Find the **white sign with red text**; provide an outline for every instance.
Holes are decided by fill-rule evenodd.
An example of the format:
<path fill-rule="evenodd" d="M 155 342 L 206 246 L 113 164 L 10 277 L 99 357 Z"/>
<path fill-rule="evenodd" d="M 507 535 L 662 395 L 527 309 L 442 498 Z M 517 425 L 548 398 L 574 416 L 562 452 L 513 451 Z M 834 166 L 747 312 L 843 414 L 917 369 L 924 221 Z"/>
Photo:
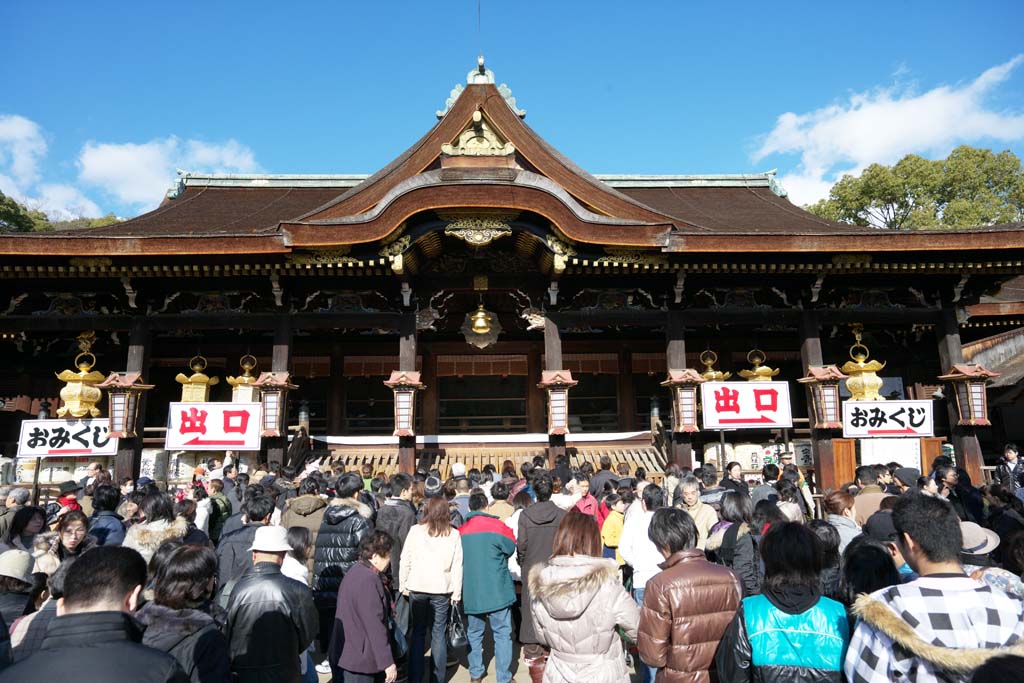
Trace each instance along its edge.
<path fill-rule="evenodd" d="M 112 456 L 117 454 L 118 438 L 108 438 L 109 422 L 107 418 L 73 419 L 26 420 L 22 422 L 17 452 L 17 457 L 103 456 Z"/>
<path fill-rule="evenodd" d="M 703 428 L 711 430 L 742 429 L 764 429 L 793 427 L 788 382 L 739 382 L 706 382 L 701 384 L 702 400 Z"/>
<path fill-rule="evenodd" d="M 843 401 L 843 438 L 914 437 L 928 437 L 934 435 L 933 422 L 933 402 L 928 400 Z"/>
<path fill-rule="evenodd" d="M 221 450 L 260 450 L 262 407 L 261 403 L 170 403 L 165 445 L 166 450 L 216 451 Z"/>

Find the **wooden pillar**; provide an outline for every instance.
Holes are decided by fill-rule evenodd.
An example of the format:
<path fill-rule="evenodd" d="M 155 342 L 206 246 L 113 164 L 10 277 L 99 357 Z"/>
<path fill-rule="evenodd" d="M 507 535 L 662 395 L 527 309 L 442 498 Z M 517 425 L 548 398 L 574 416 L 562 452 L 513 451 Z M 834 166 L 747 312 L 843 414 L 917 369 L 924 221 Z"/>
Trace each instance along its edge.
<path fill-rule="evenodd" d="M 439 400 L 439 389 L 437 375 L 437 356 L 430 347 L 426 346 L 421 352 L 422 364 L 422 371 L 421 382 L 427 387 L 423 390 L 422 417 L 422 429 L 424 434 L 435 435 L 440 433 L 439 420 L 440 407 Z"/>
<path fill-rule="evenodd" d="M 280 316 L 275 323 L 271 361 L 271 372 L 290 372 L 292 356 L 292 330 L 291 319 L 287 316 Z M 288 425 L 288 404 L 286 400 L 281 407 L 282 415 L 281 420 L 284 436 L 267 438 L 267 461 L 285 464 L 288 445 L 287 429 Z"/>
<path fill-rule="evenodd" d="M 333 435 L 341 435 L 345 433 L 346 389 L 344 366 L 345 359 L 343 345 L 336 342 L 331 345 L 330 358 L 330 386 L 328 400 L 328 434 Z"/>
<path fill-rule="evenodd" d="M 544 369 L 548 371 L 563 370 L 562 344 L 559 331 L 556 323 L 548 318 L 545 318 L 544 335 Z M 549 434 L 548 461 L 549 468 L 554 467 L 555 458 L 565 453 L 566 444 L 565 435 L 553 435 Z M 541 378 L 537 377 L 536 382 Z M 546 425 L 545 430 L 550 426 Z"/>
<path fill-rule="evenodd" d="M 541 376 L 541 350 L 539 344 L 533 344 L 527 354 L 527 428 L 528 433 L 538 434 L 546 431 L 545 402 L 545 392 L 537 386 Z"/>
<path fill-rule="evenodd" d="M 667 312 L 666 331 L 666 361 L 668 369 L 681 370 L 686 369 L 686 351 L 684 317 L 684 311 L 671 310 Z M 679 466 L 692 469 L 694 464 L 692 436 L 687 433 L 679 433 L 672 431 L 667 442 L 670 451 L 666 454 L 670 462 Z M 670 416 L 663 416 L 663 423 L 667 422 Z"/>
<path fill-rule="evenodd" d="M 620 431 L 635 431 L 637 427 L 636 418 L 636 396 L 632 365 L 632 352 L 628 349 L 621 349 L 618 354 L 618 374 L 617 391 L 618 423 Z"/>
<path fill-rule="evenodd" d="M 416 372 L 416 355 L 417 329 L 415 312 L 410 311 L 403 314 L 399 332 L 399 371 Z M 399 437 L 398 455 L 399 459 L 399 468 L 401 472 L 410 474 L 414 472 L 416 456 L 416 441 L 414 436 L 410 437 Z"/>
<path fill-rule="evenodd" d="M 820 492 L 836 488 L 844 482 L 838 480 L 839 474 L 836 467 L 832 430 L 817 429 L 814 424 L 814 411 L 810 389 L 805 386 L 805 396 L 811 436 L 812 456 L 815 474 L 815 482 Z M 820 337 L 820 327 L 817 313 L 811 310 L 803 310 L 800 323 L 800 349 L 803 374 L 807 375 L 810 366 L 824 366 Z"/>
<path fill-rule="evenodd" d="M 959 417 L 955 403 L 955 398 L 947 391 L 946 403 L 951 435 L 950 439 L 956 453 L 958 465 L 965 470 L 971 479 L 972 485 L 980 485 L 983 481 L 982 467 L 984 463 L 983 454 L 973 427 L 957 426 Z M 963 363 L 964 359 L 955 307 L 945 302 L 940 312 L 940 322 L 937 327 L 940 373 L 945 374 L 956 364 Z M 922 463 L 922 469 L 927 466 L 931 463 Z"/>
<path fill-rule="evenodd" d="M 136 426 L 137 437 L 129 439 L 120 439 L 114 465 L 114 481 L 116 482 L 125 477 L 138 478 L 140 470 L 145 428 L 146 392 L 142 392 L 139 398 Z M 145 381 L 151 379 L 147 374 L 149 369 L 152 337 L 144 317 L 135 317 L 130 328 L 126 372 L 141 372 Z"/>

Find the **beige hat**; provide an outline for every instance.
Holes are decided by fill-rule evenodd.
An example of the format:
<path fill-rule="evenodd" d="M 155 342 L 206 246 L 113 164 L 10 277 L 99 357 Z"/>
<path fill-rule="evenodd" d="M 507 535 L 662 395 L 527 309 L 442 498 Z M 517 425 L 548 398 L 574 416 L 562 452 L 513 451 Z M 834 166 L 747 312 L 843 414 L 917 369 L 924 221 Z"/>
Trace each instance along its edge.
<path fill-rule="evenodd" d="M 252 552 L 266 552 L 270 553 L 281 552 L 288 552 L 293 550 L 287 541 L 287 530 L 280 526 L 262 526 L 256 531 L 253 543 L 249 550 Z"/>
<path fill-rule="evenodd" d="M 961 522 L 960 524 L 962 535 L 962 545 L 961 552 L 965 554 L 974 555 L 984 555 L 992 552 L 1000 545 L 1000 537 L 994 532 L 984 528 L 973 522 Z"/>
<path fill-rule="evenodd" d="M 32 569 L 34 564 L 34 560 L 31 554 L 26 551 L 17 549 L 13 549 L 0 553 L 0 575 L 17 579 L 27 583 L 32 583 Z"/>

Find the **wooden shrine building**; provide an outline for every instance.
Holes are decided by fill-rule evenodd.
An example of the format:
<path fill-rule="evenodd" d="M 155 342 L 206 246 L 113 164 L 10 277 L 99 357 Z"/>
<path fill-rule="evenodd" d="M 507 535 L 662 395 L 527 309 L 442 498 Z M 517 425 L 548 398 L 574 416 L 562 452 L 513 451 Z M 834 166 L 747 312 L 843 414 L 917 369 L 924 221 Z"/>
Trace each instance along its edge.
<path fill-rule="evenodd" d="M 21 419 L 34 418 L 43 398 L 58 406 L 56 372 L 70 364 L 80 332 L 95 330 L 96 368 L 139 373 L 152 386 L 141 406 L 138 438 L 122 438 L 116 461 L 118 475 L 138 475 L 143 448 L 160 448 L 169 410 L 182 388 L 174 379 L 195 355 L 206 357 L 208 376 L 237 375 L 239 358 L 250 353 L 264 371 L 289 372 L 288 425 L 303 423 L 321 449 L 409 468 L 420 455 L 504 457 L 569 450 L 575 456 L 630 449 L 650 469 L 702 460 L 715 444 L 809 442 L 817 483 L 823 488 L 851 479 L 858 447 L 813 422 L 809 391 L 795 382 L 811 369 L 847 362 L 856 326 L 872 356 L 887 362 L 881 374 L 889 397 L 937 401 L 935 435 L 949 440 L 971 475 L 981 481 L 982 452 L 997 453 L 987 430 L 957 425 L 955 406 L 938 377 L 964 362 L 962 344 L 982 336 L 968 308 L 1024 272 L 1024 224 L 999 225 L 967 230 L 902 232 L 830 223 L 788 202 L 773 174 L 702 176 L 589 175 L 529 128 L 510 93 L 481 63 L 451 95 L 436 124 L 404 153 L 372 176 L 334 175 L 283 176 L 183 174 L 158 209 L 107 228 L 0 236 L 0 398 L 0 442 L 10 456 Z M 754 357 L 791 385 L 792 429 L 673 432 L 668 371 L 703 370 L 712 350 L 720 370 L 738 375 Z M 395 430 L 395 391 L 385 380 L 396 379 L 417 389 L 411 425 Z M 568 390 L 567 412 L 550 400 L 552 386 Z M 285 443 L 266 437 L 263 448 L 279 459 Z M 230 386 L 213 386 L 212 401 L 230 401 Z"/>

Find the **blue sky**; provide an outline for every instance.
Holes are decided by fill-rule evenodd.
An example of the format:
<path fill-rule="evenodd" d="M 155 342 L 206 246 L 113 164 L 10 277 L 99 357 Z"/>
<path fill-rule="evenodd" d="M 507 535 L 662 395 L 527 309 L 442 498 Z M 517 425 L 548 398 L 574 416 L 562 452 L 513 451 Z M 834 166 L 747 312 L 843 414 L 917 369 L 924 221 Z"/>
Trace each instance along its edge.
<path fill-rule="evenodd" d="M 0 189 L 57 216 L 113 212 L 130 216 L 158 204 L 177 167 L 195 171 L 295 173 L 364 173 L 379 169 L 428 130 L 454 83 L 463 81 L 481 47 L 499 82 L 509 83 L 532 127 L 585 169 L 598 173 L 742 173 L 776 168 L 797 202 L 819 198 L 839 174 L 914 152 L 938 159 L 961 142 L 1024 153 L 1024 2 L 711 3 L 677 2 L 552 2 L 483 0 L 482 29 L 478 35 L 476 0 L 373 3 L 337 2 L 59 2 L 11 0 L 0 6 L 0 171 Z"/>

